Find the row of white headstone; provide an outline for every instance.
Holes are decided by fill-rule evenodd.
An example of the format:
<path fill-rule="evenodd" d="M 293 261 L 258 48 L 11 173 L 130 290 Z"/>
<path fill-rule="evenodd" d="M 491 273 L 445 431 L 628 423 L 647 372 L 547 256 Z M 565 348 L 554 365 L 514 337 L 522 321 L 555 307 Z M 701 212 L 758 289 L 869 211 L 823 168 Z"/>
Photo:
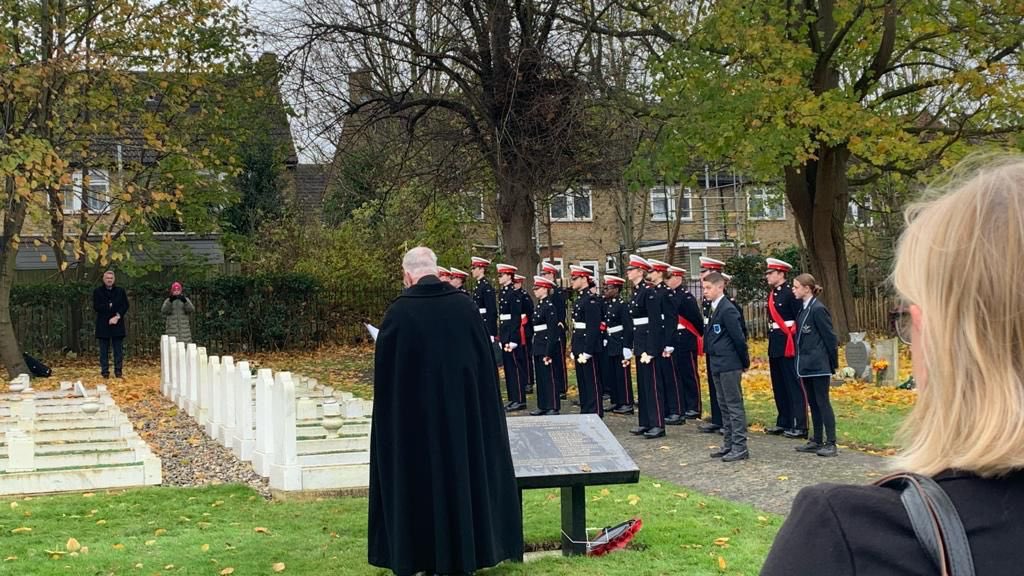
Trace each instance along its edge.
<path fill-rule="evenodd" d="M 361 487 L 368 485 L 369 423 L 365 416 L 372 408 L 370 403 L 300 377 L 296 378 L 289 372 L 274 372 L 268 368 L 260 368 L 253 377 L 250 364 L 246 361 L 235 362 L 231 356 L 208 355 L 207 350 L 192 343 L 177 342 L 175 338 L 164 335 L 161 339 L 161 392 L 198 422 L 209 436 L 233 451 L 236 456 L 251 463 L 256 472 L 269 479 L 271 488 L 284 491 Z M 334 440 L 324 426 L 323 412 L 333 412 L 345 422 L 346 438 Z"/>

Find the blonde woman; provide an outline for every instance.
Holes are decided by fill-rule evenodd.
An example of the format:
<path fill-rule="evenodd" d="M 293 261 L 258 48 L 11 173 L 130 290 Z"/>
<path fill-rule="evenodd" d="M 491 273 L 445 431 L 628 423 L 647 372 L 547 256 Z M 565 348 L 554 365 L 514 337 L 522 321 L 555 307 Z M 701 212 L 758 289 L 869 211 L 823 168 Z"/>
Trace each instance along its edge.
<path fill-rule="evenodd" d="M 937 196 L 907 209 L 907 226 L 898 247 L 893 275 L 894 286 L 908 306 L 900 332 L 911 344 L 914 376 L 919 388 L 917 403 L 900 432 L 901 454 L 892 462 L 896 468 L 932 478 L 952 503 L 964 529 L 968 545 L 967 562 L 978 576 L 1020 574 L 1024 559 L 1024 429 L 1024 265 L 1024 158 L 1013 158 L 986 165 Z M 764 576 L 883 574 L 888 575 L 939 574 L 935 559 L 917 539 L 899 490 L 876 486 L 824 485 L 805 488 L 799 493 L 760 574 Z M 962 560 L 965 547 L 947 539 L 958 552 Z"/>

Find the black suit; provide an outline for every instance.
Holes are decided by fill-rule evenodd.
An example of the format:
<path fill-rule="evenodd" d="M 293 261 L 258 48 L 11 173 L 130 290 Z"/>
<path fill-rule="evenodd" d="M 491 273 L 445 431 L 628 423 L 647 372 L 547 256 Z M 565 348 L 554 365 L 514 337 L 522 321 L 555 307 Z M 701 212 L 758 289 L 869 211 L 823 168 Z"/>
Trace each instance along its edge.
<path fill-rule="evenodd" d="M 533 334 L 531 347 L 534 358 L 534 364 L 536 372 L 536 384 L 537 404 L 539 409 L 560 411 L 560 401 L 556 375 L 561 373 L 561 366 L 554 361 L 561 353 L 561 339 L 559 335 L 559 327 L 556 309 L 550 297 L 540 300 L 533 311 L 531 322 Z M 544 362 L 545 357 L 551 360 L 550 365 Z"/>
<path fill-rule="evenodd" d="M 728 299 L 722 297 L 714 308 L 705 332 L 705 349 L 710 369 L 710 380 L 715 388 L 722 415 L 723 441 L 722 449 L 739 453 L 747 450 L 746 420 L 742 394 L 741 380 L 743 371 L 749 368 L 750 362 L 746 340 L 741 327 L 737 308 Z"/>
<path fill-rule="evenodd" d="M 99 345 L 101 375 L 106 378 L 109 374 L 109 358 L 110 348 L 113 348 L 115 376 L 121 377 L 123 366 L 123 341 L 126 335 L 124 316 L 128 313 L 129 304 L 125 290 L 117 286 L 113 286 L 109 289 L 105 286 L 100 286 L 93 291 L 93 303 L 96 316 L 95 332 Z M 111 326 L 110 320 L 115 317 L 120 317 L 117 322 Z"/>
<path fill-rule="evenodd" d="M 806 394 L 796 375 L 795 362 L 795 326 L 797 315 L 802 308 L 802 301 L 796 298 L 788 282 L 770 290 L 766 306 L 768 306 L 768 346 L 769 364 L 774 398 L 778 414 L 775 426 L 787 429 L 807 430 L 807 411 Z M 787 354 L 790 338 L 787 332 L 791 332 L 794 351 L 793 355 Z M 772 312 L 772 308 L 782 321 L 781 325 Z"/>

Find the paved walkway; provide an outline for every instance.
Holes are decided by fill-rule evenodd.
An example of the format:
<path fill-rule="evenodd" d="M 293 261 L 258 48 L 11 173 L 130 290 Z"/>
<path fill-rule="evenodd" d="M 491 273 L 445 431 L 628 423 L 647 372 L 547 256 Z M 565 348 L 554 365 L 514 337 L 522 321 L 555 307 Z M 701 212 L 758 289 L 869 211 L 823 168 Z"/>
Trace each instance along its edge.
<path fill-rule="evenodd" d="M 698 432 L 694 421 L 688 421 L 684 426 L 668 426 L 666 437 L 650 440 L 630 434 L 629 429 L 636 425 L 636 417 L 607 414 L 604 421 L 636 462 L 644 475 L 689 487 L 698 491 L 753 505 L 760 509 L 780 514 L 787 514 L 797 493 L 802 487 L 824 482 L 867 484 L 886 473 L 885 458 L 842 448 L 838 457 L 830 458 L 796 452 L 793 448 L 806 442 L 751 432 L 749 441 L 751 459 L 733 463 L 723 463 L 708 456 L 721 440 L 721 435 Z M 563 403 L 564 413 L 573 413 L 579 410 Z"/>

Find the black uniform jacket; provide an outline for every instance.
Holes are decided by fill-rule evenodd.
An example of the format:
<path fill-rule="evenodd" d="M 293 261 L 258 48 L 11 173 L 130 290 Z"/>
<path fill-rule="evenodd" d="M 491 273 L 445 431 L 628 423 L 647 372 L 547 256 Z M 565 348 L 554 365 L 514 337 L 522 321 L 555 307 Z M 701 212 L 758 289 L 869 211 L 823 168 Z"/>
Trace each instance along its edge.
<path fill-rule="evenodd" d="M 750 364 L 747 344 L 740 325 L 739 313 L 735 305 L 726 298 L 722 298 L 712 315 L 705 331 L 705 350 L 712 373 L 719 373 L 747 369 Z"/>
<path fill-rule="evenodd" d="M 802 309 L 798 316 L 797 328 L 796 357 L 796 369 L 799 377 L 826 376 L 833 374 L 838 367 L 838 338 L 834 332 L 831 317 L 829 311 L 817 298 L 813 298 L 805 309 Z"/>

